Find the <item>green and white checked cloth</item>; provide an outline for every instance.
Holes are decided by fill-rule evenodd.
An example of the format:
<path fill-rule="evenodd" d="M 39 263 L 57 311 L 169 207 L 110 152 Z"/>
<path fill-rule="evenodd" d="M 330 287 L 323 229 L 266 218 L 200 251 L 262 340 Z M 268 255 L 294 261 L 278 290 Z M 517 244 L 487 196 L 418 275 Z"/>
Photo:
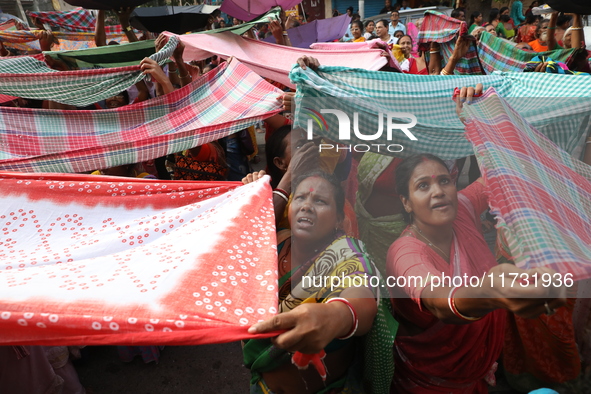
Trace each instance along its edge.
<path fill-rule="evenodd" d="M 146 77 L 141 71 L 138 65 L 134 66 L 114 68 L 70 71 L 57 71 L 49 68 L 46 64 L 31 57 L 20 57 L 11 59 L 0 60 L 0 94 L 39 100 L 49 100 L 65 104 L 84 107 L 120 93 Z M 161 50 L 149 57 L 162 65 L 172 55 L 179 38 L 171 37 L 168 42 Z"/>
<path fill-rule="evenodd" d="M 154 40 L 144 40 L 136 42 L 130 43 L 125 43 L 118 45 L 110 45 L 94 48 L 90 48 L 72 51 L 48 51 L 42 53 L 56 60 L 62 61 L 72 69 L 82 69 L 103 68 L 124 67 L 132 65 L 138 65 L 144 57 L 149 57 L 155 53 L 155 49 Z"/>
<path fill-rule="evenodd" d="M 269 19 L 274 20 L 279 20 L 280 16 L 281 8 L 279 7 L 275 7 L 265 14 L 249 22 L 245 22 L 241 24 L 233 26 L 222 28 L 210 30 L 206 30 L 201 32 L 191 33 L 192 34 L 215 34 L 224 32 L 229 31 L 235 34 L 240 35 L 244 34 L 253 27 L 261 23 L 268 23 Z"/>
<path fill-rule="evenodd" d="M 500 96 L 506 99 L 518 113 L 565 151 L 577 155 L 582 147 L 584 138 L 591 131 L 591 78 L 583 76 L 536 73 L 495 73 L 491 75 L 441 76 L 435 75 L 427 76 L 371 71 L 341 67 L 321 67 L 318 73 L 294 65 L 289 78 L 297 85 L 296 100 L 295 126 L 307 129 L 308 120 L 312 119 L 313 132 L 345 145 L 360 144 L 401 144 L 405 149 L 399 153 L 388 153 L 383 146 L 379 152 L 405 158 L 413 153 L 428 152 L 445 159 L 455 159 L 473 154 L 473 148 L 464 136 L 464 126 L 457 116 L 452 95 L 456 87 L 473 86 L 481 82 L 485 88 L 494 87 Z M 348 115 L 352 127 L 354 123 L 354 113 L 358 113 L 359 131 L 365 136 L 375 134 L 379 127 L 377 114 L 390 112 L 413 114 L 418 122 L 408 130 L 418 139 L 412 142 L 400 129 L 393 129 L 391 141 L 387 139 L 387 121 L 383 120 L 383 131 L 378 139 L 372 140 L 358 138 L 352 130 L 350 141 L 339 140 L 339 122 L 334 114 L 322 113 L 322 109 L 338 109 Z M 395 124 L 409 124 L 409 118 L 395 115 Z M 318 115 L 322 116 L 325 123 L 321 122 Z"/>
<path fill-rule="evenodd" d="M 524 70 L 527 63 L 537 56 L 545 56 L 564 63 L 569 63 L 572 57 L 577 53 L 577 49 L 559 49 L 539 53 L 533 52 L 527 52 L 521 49 L 517 48 L 515 44 L 510 41 L 494 36 L 487 32 L 483 32 L 478 45 L 478 55 L 482 65 L 487 74 L 495 71 L 510 72 L 520 72 Z"/>

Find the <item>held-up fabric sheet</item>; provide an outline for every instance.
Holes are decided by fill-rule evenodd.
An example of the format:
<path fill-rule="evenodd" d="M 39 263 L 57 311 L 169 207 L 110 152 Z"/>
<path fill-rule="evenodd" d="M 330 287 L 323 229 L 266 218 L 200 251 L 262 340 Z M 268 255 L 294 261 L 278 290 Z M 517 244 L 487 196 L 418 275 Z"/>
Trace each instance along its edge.
<path fill-rule="evenodd" d="M 538 53 L 534 52 L 527 52 L 516 47 L 516 44 L 504 39 L 496 37 L 487 32 L 482 32 L 478 47 L 478 54 L 482 65 L 485 71 L 489 74 L 495 71 L 502 71 L 519 72 L 524 70 L 527 63 L 537 56 L 544 56 L 552 58 L 553 60 L 562 62 L 568 64 L 572 58 L 576 53 L 577 49 L 560 49 Z"/>
<path fill-rule="evenodd" d="M 139 65 L 118 68 L 65 71 L 57 71 L 50 68 L 43 62 L 30 57 L 5 58 L 0 58 L 0 93 L 8 95 L 32 99 L 54 101 L 60 103 L 82 107 L 95 103 L 120 93 L 146 77 L 141 71 Z M 149 57 L 161 65 L 165 63 L 172 54 L 178 42 L 176 37 L 170 39 L 162 49 Z"/>
<path fill-rule="evenodd" d="M 241 35 L 245 33 L 253 27 L 261 23 L 268 23 L 269 19 L 274 20 L 279 20 L 280 16 L 281 8 L 279 7 L 275 7 L 267 12 L 267 13 L 249 22 L 244 22 L 240 24 L 217 29 L 205 30 L 194 34 L 215 34 L 225 32 L 231 32 L 238 35 Z"/>
<path fill-rule="evenodd" d="M 74 111 L 0 107 L 0 171 L 43 172 L 82 172 L 141 162 L 178 152 L 216 140 L 246 128 L 281 111 L 278 99 L 281 92 L 239 62 L 235 60 L 229 63 L 225 63 L 186 86 L 169 94 L 146 101 L 111 110 L 82 110 Z"/>
<path fill-rule="evenodd" d="M 268 179 L 242 186 L 235 182 L 148 181 L 132 178 L 84 175 L 0 173 L 0 328 L 2 345 L 95 345 L 124 344 L 193 345 L 234 341 L 251 337 L 247 332 L 248 326 L 277 314 L 277 257 L 273 207 Z"/>
<path fill-rule="evenodd" d="M 40 47 L 36 33 L 42 32 L 39 30 L 30 31 L 26 30 L 20 30 L 16 31 L 0 31 L 0 41 L 8 48 L 13 48 L 22 52 L 35 52 L 40 51 Z M 96 47 L 94 40 L 95 34 L 82 32 L 52 32 L 55 38 L 59 40 L 59 45 L 55 44 L 52 46 L 52 50 L 76 50 Z M 108 33 L 106 36 L 107 42 L 114 41 L 119 43 L 128 41 L 126 37 L 123 33 Z"/>
<path fill-rule="evenodd" d="M 145 40 L 136 42 L 117 45 L 110 45 L 73 51 L 47 51 L 42 54 L 57 60 L 63 61 L 71 69 L 82 69 L 105 68 L 124 67 L 132 65 L 138 65 L 144 57 L 149 57 L 155 53 L 154 40 Z"/>
<path fill-rule="evenodd" d="M 570 273 L 575 280 L 591 278 L 591 232 L 589 228 L 591 221 L 591 167 L 573 158 L 541 134 L 525 120 L 492 89 L 474 104 L 465 106 L 467 138 L 474 144 L 483 175 L 485 179 L 492 213 L 498 218 L 497 227 L 505 239 L 516 264 L 523 268 L 550 267 L 563 275 Z"/>
<path fill-rule="evenodd" d="M 27 13 L 29 17 L 36 18 L 41 22 L 55 28 L 63 29 L 63 31 L 78 32 L 95 33 L 96 19 L 89 10 L 79 7 L 72 10 L 66 11 L 42 11 L 38 12 L 30 11 Z M 105 28 L 106 33 L 123 33 L 121 25 L 109 26 L 108 24 Z"/>
<path fill-rule="evenodd" d="M 427 55 L 430 41 L 439 43 L 442 57 L 442 68 L 448 62 L 455 48 L 455 44 L 458 37 L 468 32 L 466 22 L 450 17 L 437 11 L 429 10 L 425 12 L 425 16 L 418 35 L 419 45 L 424 47 Z M 478 58 L 478 55 L 475 43 L 473 42 L 465 56 L 457 64 L 454 73 L 462 75 L 473 75 L 484 74 Z"/>
<path fill-rule="evenodd" d="M 364 140 L 351 131 L 347 144 L 401 144 L 404 151 L 390 153 L 383 148 L 380 153 L 406 157 L 412 154 L 426 152 L 437 155 L 444 159 L 455 159 L 473 154 L 472 146 L 465 138 L 463 125 L 456 114 L 455 103 L 451 98 L 456 87 L 471 86 L 481 83 L 486 87 L 494 87 L 500 96 L 506 98 L 512 107 L 546 136 L 564 150 L 579 157 L 585 137 L 591 133 L 591 77 L 584 75 L 568 75 L 541 73 L 497 73 L 490 75 L 443 76 L 435 75 L 426 76 L 322 66 L 317 73 L 312 70 L 295 67 L 290 74 L 292 81 L 297 85 L 296 98 L 295 126 L 307 129 L 308 121 L 312 120 L 313 133 L 321 135 L 337 142 L 344 143 L 339 137 L 340 122 L 336 116 L 323 110 L 337 109 L 347 114 L 352 127 L 357 112 L 359 128 Z M 416 124 L 407 128 L 418 140 L 410 140 L 400 128 L 393 129 L 390 140 L 386 131 L 387 123 L 383 119 L 389 112 L 412 114 L 416 119 Z M 322 114 L 325 122 L 322 127 L 318 127 L 310 108 Z M 393 116 L 394 124 L 408 125 L 412 123 L 408 118 Z M 379 123 L 379 113 L 382 117 L 381 129 Z"/>
<path fill-rule="evenodd" d="M 402 72 L 400 68 L 400 65 L 389 48 L 388 49 L 388 44 L 378 39 L 368 41 L 355 43 L 353 42 L 320 42 L 311 44 L 310 48 L 314 50 L 323 51 L 339 51 L 341 50 L 346 51 L 375 48 L 383 50 L 387 55 L 389 66 Z"/>
<path fill-rule="evenodd" d="M 351 21 L 351 17 L 346 14 L 344 14 L 337 17 L 317 20 L 286 30 L 292 47 L 305 48 L 310 48 L 310 45 L 314 43 L 329 42 L 343 37 L 344 36 Z M 266 42 L 276 43 L 274 36 L 270 36 L 262 40 Z"/>
<path fill-rule="evenodd" d="M 261 76 L 293 88 L 295 85 L 290 82 L 288 75 L 291 69 L 300 57 L 305 55 L 316 57 L 324 65 L 347 65 L 351 67 L 372 70 L 377 70 L 384 66 L 387 62 L 386 58 L 382 57 L 380 49 L 363 49 L 335 51 L 319 51 L 307 49 L 288 47 L 245 38 L 229 32 L 225 32 L 217 34 L 192 34 L 177 36 L 185 45 L 184 57 L 185 61 L 205 59 L 217 54 L 223 58 L 235 57 Z"/>
<path fill-rule="evenodd" d="M 250 21 L 259 16 L 268 12 L 269 10 L 281 8 L 287 10 L 299 4 L 302 0 L 259 0 L 255 1 L 247 0 L 227 0 L 222 3 L 220 10 L 230 16 L 246 22 Z"/>

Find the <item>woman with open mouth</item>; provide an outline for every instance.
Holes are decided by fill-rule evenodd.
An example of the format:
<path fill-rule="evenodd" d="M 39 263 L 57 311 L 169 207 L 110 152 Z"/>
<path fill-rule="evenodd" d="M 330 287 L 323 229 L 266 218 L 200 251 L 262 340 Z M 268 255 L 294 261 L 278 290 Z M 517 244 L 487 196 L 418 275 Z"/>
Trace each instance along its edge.
<path fill-rule="evenodd" d="M 337 178 L 320 171 L 316 171 L 300 177 L 294 181 L 292 199 L 287 210 L 291 229 L 278 231 L 279 314 L 272 319 L 256 324 L 249 329 L 250 334 L 285 331 L 272 339 L 248 340 L 244 347 L 244 363 L 252 371 L 251 393 L 330 393 L 353 388 L 363 388 L 363 379 L 374 385 L 381 383 L 386 392 L 390 386 L 393 365 L 392 350 L 396 324 L 387 310 L 387 297 L 377 297 L 380 286 L 379 277 L 361 242 L 346 235 L 341 229 L 345 196 Z M 375 351 L 371 353 L 375 360 L 382 356 L 370 369 L 381 376 L 362 377 L 363 368 L 358 357 L 361 336 L 371 332 Z M 305 357 L 326 352 L 322 362 L 317 358 L 316 369 L 299 370 L 292 363 L 291 352 L 301 352 Z M 378 335 L 377 327 L 372 327 L 377 314 L 383 324 L 389 323 L 392 330 L 389 335 Z M 325 373 L 319 364 L 325 364 Z M 292 360 L 296 363 L 297 353 Z M 390 357 L 391 363 L 385 362 Z"/>
<path fill-rule="evenodd" d="M 524 270 L 510 264 L 498 264 L 482 235 L 479 216 L 488 206 L 482 177 L 462 191 L 458 192 L 447 167 L 440 158 L 427 154 L 419 154 L 407 158 L 398 165 L 395 172 L 396 190 L 402 204 L 407 227 L 389 249 L 387 260 L 388 277 L 419 279 L 403 281 L 397 279 L 398 287 L 390 287 L 392 305 L 400 325 L 394 348 L 394 355 L 396 362 L 393 390 L 398 393 L 488 393 L 487 383 L 493 384 L 498 359 L 503 349 L 507 311 L 521 317 L 532 318 L 544 314 L 550 315 L 566 303 L 566 287 L 538 287 L 531 283 L 513 283 L 513 276 L 528 277 L 534 275 L 555 274 L 549 267 Z M 482 84 L 475 88 L 462 88 L 458 106 L 466 97 L 469 103 L 474 94 L 482 91 Z"/>

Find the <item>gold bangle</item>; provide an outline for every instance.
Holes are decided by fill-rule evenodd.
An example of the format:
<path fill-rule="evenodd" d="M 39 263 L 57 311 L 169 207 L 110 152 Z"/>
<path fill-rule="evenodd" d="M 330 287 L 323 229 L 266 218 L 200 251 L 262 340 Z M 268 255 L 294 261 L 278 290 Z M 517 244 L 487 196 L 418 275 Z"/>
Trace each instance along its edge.
<path fill-rule="evenodd" d="M 444 75 L 448 76 L 446 75 L 452 75 L 446 71 L 445 68 L 441 70 L 440 75 Z"/>
<path fill-rule="evenodd" d="M 571 27 L 571 30 L 583 30 L 583 28 L 581 27 Z"/>
<path fill-rule="evenodd" d="M 189 73 L 184 76 L 179 76 L 180 79 L 183 79 L 191 76 L 190 75 Z"/>

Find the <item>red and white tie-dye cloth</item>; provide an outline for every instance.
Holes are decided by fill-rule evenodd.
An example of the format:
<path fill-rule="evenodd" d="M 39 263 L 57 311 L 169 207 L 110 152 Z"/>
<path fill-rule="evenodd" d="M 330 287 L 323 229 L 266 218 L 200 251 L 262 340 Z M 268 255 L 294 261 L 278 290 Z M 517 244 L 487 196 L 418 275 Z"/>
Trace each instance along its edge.
<path fill-rule="evenodd" d="M 33 174 L 0 172 L 0 340 L 0 344 L 63 345 L 125 344 L 130 345 L 164 344 L 181 345 L 227 342 L 250 337 L 246 329 L 254 323 L 277 314 L 277 268 L 275 222 L 268 179 L 244 186 L 234 182 L 201 182 L 165 181 L 69 174 Z"/>

